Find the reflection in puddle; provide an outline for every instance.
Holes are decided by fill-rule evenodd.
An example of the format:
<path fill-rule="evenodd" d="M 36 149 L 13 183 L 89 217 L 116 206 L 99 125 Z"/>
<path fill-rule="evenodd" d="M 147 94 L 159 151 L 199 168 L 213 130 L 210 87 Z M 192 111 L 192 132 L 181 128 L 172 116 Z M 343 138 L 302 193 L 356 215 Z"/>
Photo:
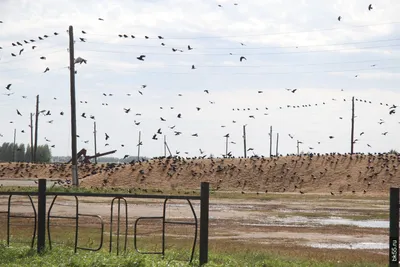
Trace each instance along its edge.
<path fill-rule="evenodd" d="M 359 227 L 364 228 L 389 228 L 389 222 L 384 220 L 357 220 L 345 219 L 340 217 L 320 218 L 310 218 L 298 216 L 294 216 L 292 217 L 281 218 L 277 217 L 270 217 L 266 219 L 263 219 L 262 223 L 244 224 L 242 225 L 261 226 L 297 226 L 297 227 L 301 226 L 305 227 L 310 226 L 335 225 L 347 225 Z"/>
<path fill-rule="evenodd" d="M 306 244 L 307 246 L 315 248 L 334 249 L 388 249 L 388 245 L 387 243 L 367 242 L 362 242 L 358 243 L 312 243 Z"/>

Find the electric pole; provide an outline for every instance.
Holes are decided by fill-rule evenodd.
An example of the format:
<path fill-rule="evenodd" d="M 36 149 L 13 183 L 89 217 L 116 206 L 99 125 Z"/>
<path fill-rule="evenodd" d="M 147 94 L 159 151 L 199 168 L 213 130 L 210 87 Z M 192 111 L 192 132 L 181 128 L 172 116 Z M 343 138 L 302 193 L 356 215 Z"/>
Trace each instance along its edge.
<path fill-rule="evenodd" d="M 225 136 L 226 140 L 226 150 L 225 157 L 228 157 L 228 146 L 229 134 L 228 134 Z"/>
<path fill-rule="evenodd" d="M 272 126 L 270 126 L 270 135 L 269 133 L 270 139 L 270 157 L 272 157 Z"/>
<path fill-rule="evenodd" d="M 166 145 L 166 135 L 164 135 L 164 157 L 166 157 L 166 148 L 167 150 Z"/>
<path fill-rule="evenodd" d="M 247 154 L 246 141 L 246 126 L 248 125 L 243 125 L 243 135 L 244 151 L 244 158 L 247 158 Z"/>
<path fill-rule="evenodd" d="M 297 155 L 300 155 L 299 144 L 301 143 L 298 139 L 297 141 Z"/>
<path fill-rule="evenodd" d="M 354 95 L 352 98 L 352 109 L 351 126 L 351 154 L 353 154 L 354 150 L 354 106 L 355 108 L 354 99 Z"/>
<path fill-rule="evenodd" d="M 97 156 L 97 133 L 96 126 L 96 122 L 94 122 L 94 146 L 95 156 Z M 93 158 L 95 159 L 95 164 L 99 163 L 97 161 L 97 157 Z"/>
<path fill-rule="evenodd" d="M 37 95 L 36 100 L 36 106 L 35 123 L 35 139 L 33 161 L 35 164 L 37 161 L 37 150 L 38 132 L 38 128 L 39 110 L 39 95 Z"/>
<path fill-rule="evenodd" d="M 31 158 L 30 162 L 33 162 L 34 149 L 33 144 L 34 146 L 33 137 L 33 113 L 30 113 L 30 129 L 31 141 L 30 150 Z"/>
<path fill-rule="evenodd" d="M 172 157 L 172 154 L 166 141 L 165 142 L 165 146 L 169 153 L 170 157 Z"/>
<path fill-rule="evenodd" d="M 138 145 L 138 152 L 137 159 L 139 162 L 140 158 L 140 148 L 142 144 L 141 143 L 141 131 L 139 131 L 139 139 L 137 147 Z"/>
<path fill-rule="evenodd" d="M 70 80 L 70 91 L 71 113 L 71 139 L 72 161 L 72 184 L 75 186 L 79 186 L 78 176 L 77 163 L 77 142 L 76 137 L 77 139 L 76 120 L 76 110 L 75 87 L 75 76 L 74 42 L 73 27 L 69 25 L 69 46 Z"/>
<path fill-rule="evenodd" d="M 16 129 L 14 129 L 14 134 L 13 149 L 13 160 L 11 161 L 16 162 L 15 153 L 16 155 Z"/>
<path fill-rule="evenodd" d="M 278 152 L 279 140 L 279 133 L 277 133 L 276 142 L 276 156 L 278 156 Z"/>

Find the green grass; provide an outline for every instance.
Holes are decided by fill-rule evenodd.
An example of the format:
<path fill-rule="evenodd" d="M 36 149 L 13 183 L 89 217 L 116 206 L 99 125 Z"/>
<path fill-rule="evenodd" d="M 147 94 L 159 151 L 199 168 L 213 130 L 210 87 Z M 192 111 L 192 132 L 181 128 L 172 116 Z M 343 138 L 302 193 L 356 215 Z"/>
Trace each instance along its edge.
<path fill-rule="evenodd" d="M 46 251 L 40 255 L 36 253 L 36 251 L 24 246 L 16 246 L 6 247 L 3 243 L 0 246 L 0 266 L 63 266 L 67 267 L 84 266 L 120 266 L 118 267 L 127 266 L 161 266 L 188 266 L 188 263 L 182 258 L 182 254 L 179 251 L 169 252 L 164 259 L 159 255 L 144 255 L 130 251 L 123 255 L 110 254 L 104 251 L 96 252 L 79 251 L 75 255 L 71 247 L 59 247 Z M 283 256 L 260 252 L 245 252 L 232 254 L 221 253 L 217 254 L 213 253 L 209 254 L 209 263 L 205 266 L 229 266 L 236 267 L 240 266 L 271 267 L 348 267 L 352 266 L 357 267 L 367 267 L 384 266 L 362 262 L 355 264 L 332 262 L 320 262 L 309 260 L 298 260 Z M 196 260 L 190 266 L 199 266 L 198 255 L 196 255 Z M 180 261 L 175 259 L 180 257 Z"/>
<path fill-rule="evenodd" d="M 296 192 L 281 193 L 277 192 L 271 192 L 267 193 L 263 192 L 246 192 L 243 195 L 240 190 L 234 191 L 216 191 L 210 188 L 210 198 L 217 199 L 234 199 L 238 200 L 243 199 L 250 199 L 267 201 L 272 200 L 291 200 L 308 199 L 322 201 L 347 202 L 350 200 L 365 200 L 369 201 L 371 200 L 384 201 L 383 204 L 388 203 L 388 196 L 374 195 L 360 195 L 346 194 L 338 196 L 332 196 L 329 194 L 316 194 L 312 193 L 301 195 Z M 154 188 L 145 188 L 109 187 L 68 187 L 56 186 L 52 187 L 52 182 L 48 180 L 47 184 L 48 186 L 47 191 L 52 192 L 68 192 L 91 193 L 120 193 L 168 195 L 191 195 L 200 196 L 200 190 L 196 189 L 187 189 L 181 188 L 173 190 L 171 189 L 166 189 L 161 192 Z M 0 188 L 0 192 L 37 192 L 38 188 L 37 186 L 4 186 Z"/>

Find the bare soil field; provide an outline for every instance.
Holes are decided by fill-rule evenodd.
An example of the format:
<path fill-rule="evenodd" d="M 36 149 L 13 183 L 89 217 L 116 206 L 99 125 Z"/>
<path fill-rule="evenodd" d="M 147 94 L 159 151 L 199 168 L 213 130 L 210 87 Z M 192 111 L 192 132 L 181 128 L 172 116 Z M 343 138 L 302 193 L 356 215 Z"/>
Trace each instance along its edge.
<path fill-rule="evenodd" d="M 214 198 L 210 199 L 210 249 L 219 251 L 227 247 L 238 250 L 245 245 L 246 249 L 269 250 L 299 257 L 324 258 L 339 261 L 357 260 L 359 257 L 372 262 L 383 264 L 387 263 L 388 235 L 388 202 L 385 198 L 347 197 L 324 196 L 317 194 L 304 195 L 290 194 L 272 194 L 268 197 L 254 194 L 251 199 L 235 198 L 236 199 Z M 142 216 L 162 216 L 162 200 L 128 200 L 128 246 L 133 246 L 133 232 L 135 220 Z M 106 223 L 105 235 L 110 236 L 111 198 L 103 198 L 81 197 L 79 203 L 79 213 L 85 214 L 100 215 Z M 138 226 L 138 239 L 145 238 L 153 240 L 153 250 L 161 247 L 161 221 L 145 221 Z M 167 205 L 166 219 L 178 221 L 195 221 L 186 201 L 172 201 Z M 167 244 L 169 238 L 176 239 L 189 250 L 193 238 L 194 230 L 193 226 L 176 226 L 167 228 Z M 80 221 L 82 244 L 91 240 L 98 240 L 100 223 L 97 219 L 82 218 Z M 52 211 L 52 215 L 75 216 L 75 201 L 69 197 L 59 197 Z M 73 241 L 74 221 L 68 220 L 52 219 L 53 232 L 57 237 L 68 232 Z M 26 197 L 14 197 L 12 201 L 12 214 L 32 214 L 32 209 Z M 19 239 L 21 226 L 12 226 L 12 239 Z M 116 213 L 117 207 L 114 203 L 113 232 L 115 242 L 116 228 Z M 4 197 L 0 202 L 0 211 L 7 211 L 7 201 Z M 199 217 L 199 202 L 193 201 L 194 209 Z M 1 216 L 0 225 L 6 225 L 5 216 Z M 121 208 L 121 222 L 125 219 L 124 208 Z M 5 240 L 5 227 L 1 227 L 1 235 Z M 12 223 L 21 223 L 21 219 L 12 219 Z M 32 223 L 23 226 L 32 229 Z M 121 234 L 125 226 L 122 222 Z M 30 232 L 22 235 L 29 236 Z"/>

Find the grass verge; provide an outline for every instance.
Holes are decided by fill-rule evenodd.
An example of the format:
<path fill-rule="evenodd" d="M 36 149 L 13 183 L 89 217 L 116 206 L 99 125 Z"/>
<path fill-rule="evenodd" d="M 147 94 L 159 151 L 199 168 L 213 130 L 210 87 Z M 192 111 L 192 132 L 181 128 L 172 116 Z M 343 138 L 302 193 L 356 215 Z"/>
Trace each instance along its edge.
<path fill-rule="evenodd" d="M 131 251 L 123 255 L 118 256 L 114 254 L 110 254 L 104 251 L 93 252 L 80 251 L 74 255 L 72 248 L 63 246 L 48 250 L 39 256 L 35 251 L 23 246 L 18 246 L 6 247 L 3 243 L 0 246 L 0 266 L 63 266 L 67 267 L 86 266 L 117 266 L 121 267 L 136 266 L 188 266 L 188 263 L 182 259 L 180 251 L 170 252 L 164 259 L 158 255 L 143 255 Z M 209 259 L 209 263 L 204 266 L 231 266 L 280 267 L 331 267 L 335 266 L 342 267 L 348 267 L 352 266 L 359 267 L 367 267 L 386 266 L 362 262 L 355 264 L 336 262 L 320 262 L 313 260 L 300 260 L 291 258 L 287 256 L 275 255 L 264 252 L 251 252 L 245 251 L 233 254 L 221 253 L 211 253 Z M 190 266 L 198 266 L 199 262 L 196 259 Z"/>

